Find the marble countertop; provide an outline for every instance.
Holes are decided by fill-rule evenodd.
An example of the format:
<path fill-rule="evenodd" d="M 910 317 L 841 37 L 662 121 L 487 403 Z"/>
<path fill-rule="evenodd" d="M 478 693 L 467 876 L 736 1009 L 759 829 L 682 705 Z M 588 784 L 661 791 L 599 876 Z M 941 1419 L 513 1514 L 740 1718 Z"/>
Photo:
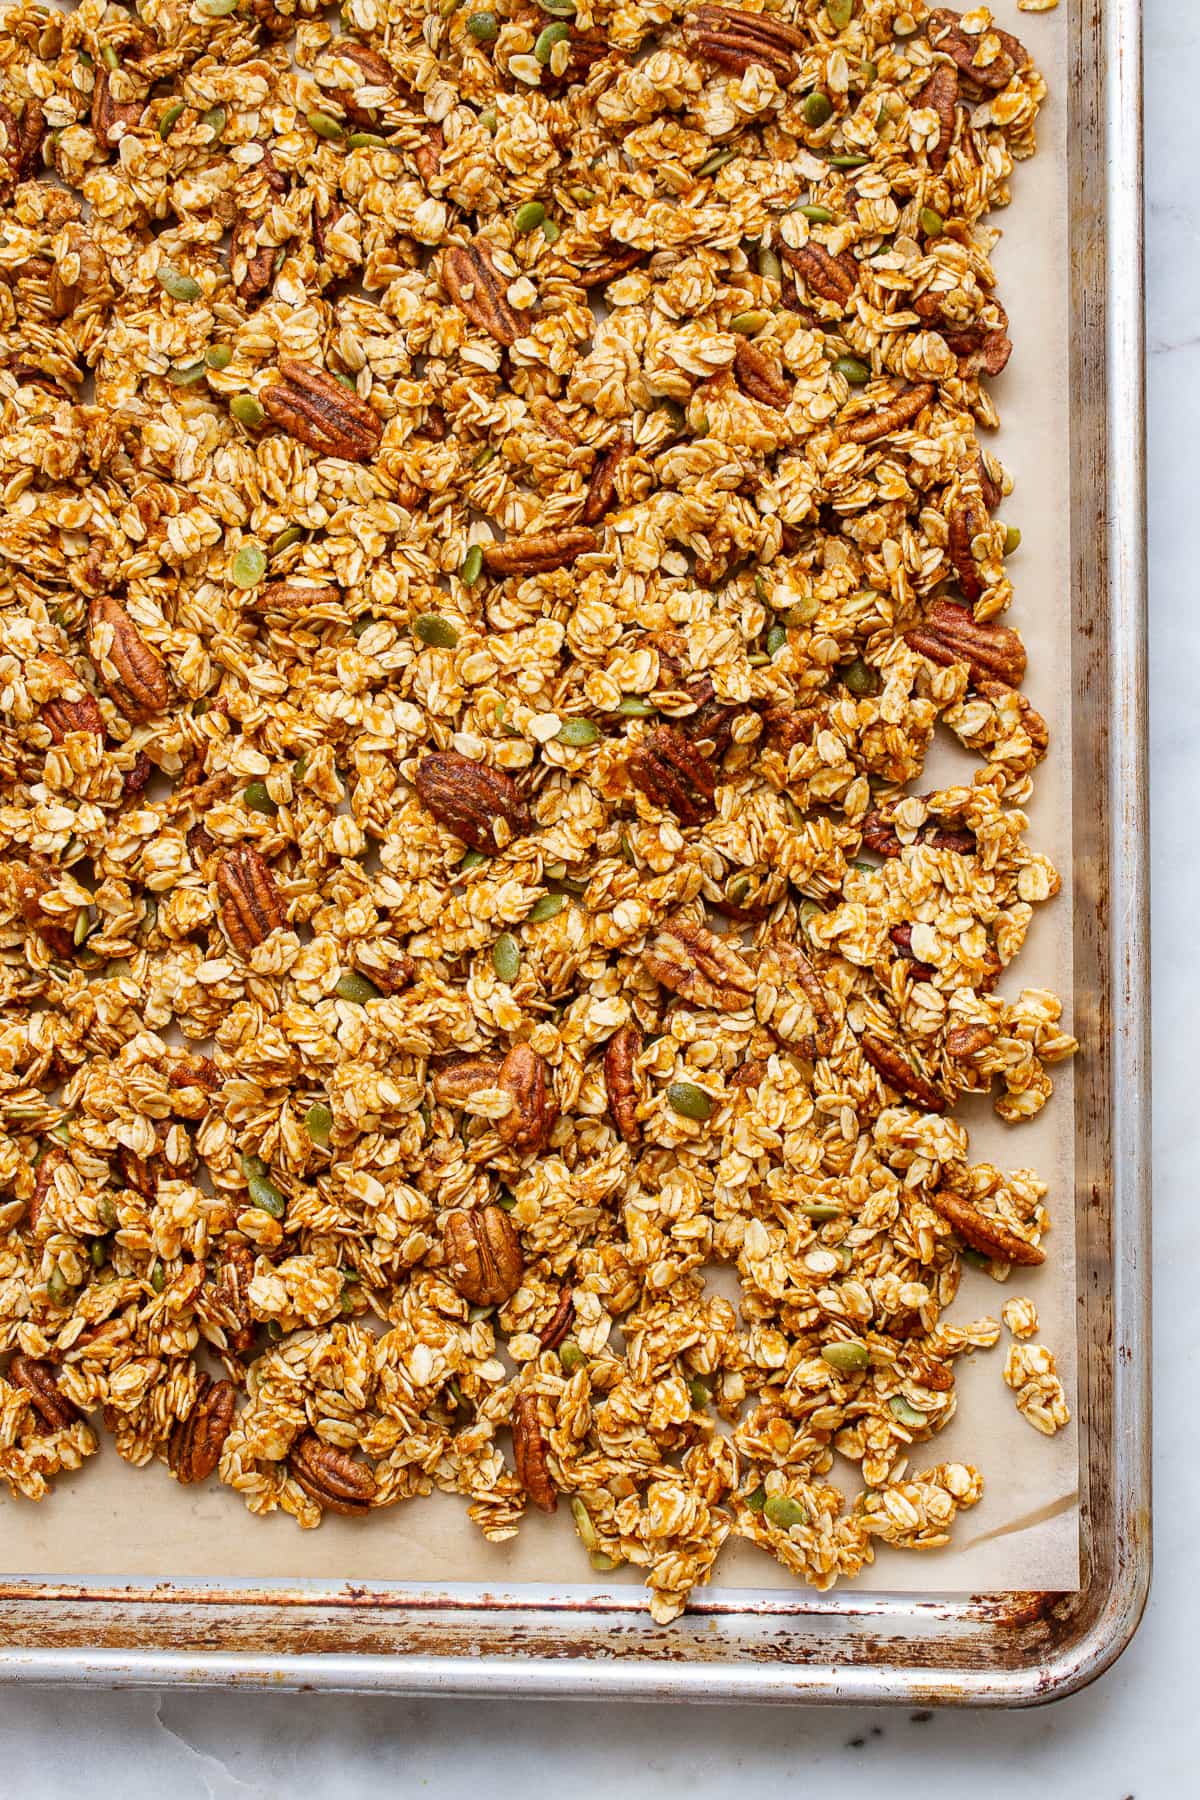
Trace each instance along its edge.
<path fill-rule="evenodd" d="M 1193 67 L 1200 54 L 1200 7 L 1187 0 L 1145 0 L 1149 319 L 1152 757 L 1155 978 L 1156 1584 L 1142 1629 L 1119 1664 L 1083 1695 L 1030 1714 L 634 1708 L 166 1693 L 0 1692 L 0 1792 L 34 1800 L 90 1800 L 114 1792 L 126 1800 L 275 1800 L 276 1796 L 353 1800 L 372 1792 L 509 1799 L 536 1790 L 587 1800 L 687 1793 L 695 1800 L 824 1788 L 847 1800 L 893 1791 L 990 1799 L 1053 1792 L 1056 1800 L 1171 1800 L 1195 1790 L 1195 1597 L 1200 1571 L 1198 1540 L 1188 1524 L 1200 1463 L 1188 1446 L 1200 1374 L 1191 1260 L 1197 1249 L 1195 1178 L 1186 1136 L 1196 1107 L 1193 1045 L 1200 1008 L 1200 962 L 1193 930 L 1195 903 L 1175 823 L 1200 767 L 1195 728 L 1200 611 L 1186 574 L 1186 536 L 1196 505 L 1187 452 L 1200 412 L 1200 323 L 1191 276 L 1200 284 L 1200 187 L 1192 173 Z"/>

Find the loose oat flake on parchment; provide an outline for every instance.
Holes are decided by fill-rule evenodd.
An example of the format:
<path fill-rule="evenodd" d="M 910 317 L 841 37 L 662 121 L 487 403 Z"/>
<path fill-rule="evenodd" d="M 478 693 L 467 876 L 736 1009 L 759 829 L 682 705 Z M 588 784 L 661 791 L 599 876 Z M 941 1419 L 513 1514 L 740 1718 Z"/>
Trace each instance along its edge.
<path fill-rule="evenodd" d="M 528 1505 L 567 1514 L 595 1568 L 642 1567 L 656 1620 L 672 1619 L 735 1534 L 820 1588 L 869 1564 L 874 1545 L 940 1546 L 983 1478 L 930 1446 L 955 1409 L 955 1361 L 1000 1328 L 945 1322 L 964 1260 L 1040 1263 L 1049 1219 L 1038 1174 L 971 1162 L 958 1097 L 989 1092 L 1005 1121 L 1037 1114 L 1073 1044 L 1053 993 L 999 982 L 1059 878 L 1024 830 L 1047 727 L 1020 692 L 1026 652 L 1009 620 L 1010 477 L 986 446 L 1010 338 L 988 257 L 1016 161 L 1031 154 L 1044 83 L 1025 48 L 988 16 L 896 0 L 793 0 L 768 8 L 519 1 L 502 11 L 349 0 L 337 19 L 310 0 L 155 0 L 54 11 L 19 0 L 0 32 L 0 1477 L 29 1499 L 110 1440 L 150 1480 L 223 1481 L 256 1513 L 364 1515 L 434 1489 L 462 1497 L 487 1538 L 510 1537 Z M 971 778 L 930 792 L 921 769 L 939 721 L 978 757 Z M 705 1284 L 714 1264 L 737 1273 L 739 1306 Z"/>

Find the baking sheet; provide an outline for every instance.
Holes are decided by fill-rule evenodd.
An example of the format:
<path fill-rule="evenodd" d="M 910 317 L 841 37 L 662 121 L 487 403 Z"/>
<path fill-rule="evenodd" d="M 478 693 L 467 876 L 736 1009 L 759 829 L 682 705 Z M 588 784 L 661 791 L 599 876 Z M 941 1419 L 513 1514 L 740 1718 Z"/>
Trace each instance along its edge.
<path fill-rule="evenodd" d="M 0 1500 L 0 1574 L 340 1584 L 467 1582 L 505 1591 L 533 1581 L 590 1593 L 642 1582 L 638 1570 L 619 1571 L 596 1585 L 565 1507 L 554 1520 L 532 1515 L 509 1545 L 488 1546 L 467 1519 L 465 1502 L 438 1495 L 356 1521 L 327 1516 L 319 1531 L 302 1533 L 286 1514 L 254 1520 L 234 1493 L 216 1484 L 182 1490 L 160 1469 L 136 1470 L 120 1461 L 110 1443 L 40 1506 Z M 1063 878 L 1063 895 L 1038 911 L 1023 953 L 1001 982 L 1002 993 L 1044 985 L 1070 998 L 1072 981 L 1071 872 L 1069 433 L 1065 14 L 1022 16 L 1013 0 L 993 0 L 996 20 L 1019 35 L 1045 73 L 1051 91 L 1039 120 L 1039 155 L 1014 171 L 1012 208 L 994 218 L 1005 234 L 995 253 L 1000 297 L 1008 309 L 1015 350 L 1008 372 L 993 385 L 1003 422 L 993 445 L 1017 484 L 1002 516 L 1021 527 L 1024 542 L 1010 565 L 1016 589 L 1012 617 L 1029 649 L 1028 695 L 1050 723 L 1053 746 L 1028 808 L 1031 842 L 1054 857 Z M 1019 1415 L 1001 1374 L 1009 1334 L 993 1350 L 958 1362 L 958 1416 L 931 1444 L 916 1447 L 913 1468 L 951 1460 L 973 1461 L 986 1477 L 983 1501 L 958 1519 L 950 1547 L 922 1555 L 882 1550 L 854 1586 L 861 1591 L 955 1594 L 1016 1590 L 1069 1591 L 1079 1587 L 1078 1422 L 1046 1440 Z M 959 1109 L 971 1132 L 971 1160 L 1036 1169 L 1050 1185 L 1047 1202 L 1054 1224 L 1041 1270 L 1015 1272 L 1003 1287 L 968 1265 L 950 1320 L 997 1316 L 1005 1298 L 1027 1292 L 1039 1305 L 1039 1340 L 1052 1348 L 1075 1415 L 1074 1131 L 1071 1064 L 1054 1069 L 1055 1095 L 1037 1120 L 1006 1128 L 982 1100 Z M 722 1553 L 710 1595 L 736 1602 L 767 1591 L 805 1592 L 773 1559 L 748 1544 L 730 1543 Z M 939 744 L 927 765 L 927 786 L 968 765 L 961 753 Z M 852 1494 L 857 1484 L 853 1467 L 840 1463 L 830 1476 Z"/>

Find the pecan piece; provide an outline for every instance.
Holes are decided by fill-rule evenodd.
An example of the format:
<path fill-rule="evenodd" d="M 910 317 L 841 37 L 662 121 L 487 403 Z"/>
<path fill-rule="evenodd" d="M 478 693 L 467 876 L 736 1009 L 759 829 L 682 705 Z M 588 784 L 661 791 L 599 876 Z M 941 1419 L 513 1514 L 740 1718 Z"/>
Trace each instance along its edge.
<path fill-rule="evenodd" d="M 481 1057 L 471 1057 L 458 1060 L 435 1071 L 432 1080 L 433 1095 L 438 1104 L 461 1108 L 475 1093 L 497 1086 L 501 1064 L 498 1060 Z"/>
<path fill-rule="evenodd" d="M 51 1432 L 65 1430 L 82 1417 L 78 1408 L 58 1390 L 53 1364 L 18 1352 L 11 1357 L 6 1377 L 10 1384 L 27 1392 L 44 1427 Z"/>
<path fill-rule="evenodd" d="M 0 133 L 4 140 L 0 152 L 0 193 L 9 193 L 22 181 L 36 174 L 39 154 L 46 127 L 43 109 L 37 99 L 29 98 L 25 102 L 19 122 L 8 105 L 0 100 Z"/>
<path fill-rule="evenodd" d="M 800 73 L 800 58 L 810 47 L 810 40 L 802 30 L 774 16 L 711 5 L 700 5 L 685 17 L 684 38 L 701 57 L 739 75 L 755 64 L 767 68 L 781 87 L 788 87 Z"/>
<path fill-rule="evenodd" d="M 553 1314 L 539 1335 L 539 1343 L 542 1350 L 553 1350 L 558 1348 L 568 1335 L 574 1315 L 573 1289 L 568 1285 L 562 1291 Z"/>
<path fill-rule="evenodd" d="M 939 1113 L 945 1110 L 947 1103 L 945 1095 L 922 1076 L 898 1047 L 869 1032 L 864 1032 L 859 1041 L 863 1055 L 888 1084 L 904 1097 L 928 1111 Z"/>
<path fill-rule="evenodd" d="M 154 1166 L 156 1158 L 142 1158 L 126 1146 L 118 1145 L 116 1152 L 116 1164 L 121 1180 L 125 1187 L 152 1201 L 156 1196 L 158 1184 Z"/>
<path fill-rule="evenodd" d="M 767 1072 L 767 1064 L 759 1059 L 752 1058 L 747 1060 L 734 1069 L 727 1079 L 727 1086 L 736 1089 L 753 1089 L 760 1085 Z"/>
<path fill-rule="evenodd" d="M 165 667 L 156 652 L 146 643 L 123 606 L 114 597 L 104 594 L 93 599 L 89 608 L 89 646 L 103 683 L 112 700 L 131 722 L 138 722 L 164 710 L 169 701 L 170 691 Z"/>
<path fill-rule="evenodd" d="M 1032 1244 L 961 1196 L 944 1190 L 937 1190 L 925 1196 L 930 1207 L 953 1226 L 957 1233 L 970 1247 L 991 1258 L 1029 1267 L 1038 1266 L 1045 1262 L 1046 1254 L 1041 1248 Z"/>
<path fill-rule="evenodd" d="M 936 389 L 932 383 L 922 383 L 895 397 L 889 404 L 870 413 L 859 416 L 841 429 L 841 436 L 847 441 L 858 444 L 867 444 L 902 428 L 913 421 L 935 397 Z"/>
<path fill-rule="evenodd" d="M 698 825 L 715 815 L 715 778 L 711 765 L 685 733 L 676 726 L 663 724 L 649 731 L 630 756 L 627 765 L 630 778 L 652 803 L 672 812 L 686 826 Z"/>
<path fill-rule="evenodd" d="M 812 1021 L 788 1017 L 791 1010 L 786 1001 L 781 1009 L 777 1004 L 775 1020 L 770 1023 L 773 1034 L 811 1060 L 828 1055 L 833 1046 L 837 1028 L 837 1021 L 828 991 L 807 955 L 796 945 L 776 941 L 770 946 L 771 956 L 777 960 L 789 989 L 798 988 L 805 998 Z"/>
<path fill-rule="evenodd" d="M 609 240 L 605 256 L 601 261 L 580 268 L 577 273 L 578 282 L 586 289 L 607 285 L 641 264 L 650 255 L 649 251 L 622 244 L 615 240 Z"/>
<path fill-rule="evenodd" d="M 892 807 L 870 812 L 862 822 L 862 846 L 878 855 L 890 858 L 900 855 L 905 846 L 900 839 L 893 822 Z M 918 830 L 915 841 L 941 849 L 953 850 L 965 855 L 974 854 L 977 847 L 974 833 L 964 827 L 950 827 L 931 818 Z"/>
<path fill-rule="evenodd" d="M 992 474 L 984 454 L 980 450 L 977 460 L 978 475 L 984 503 L 990 512 L 994 512 L 1003 498 L 1003 490 L 1001 484 Z"/>
<path fill-rule="evenodd" d="M 493 832 L 497 818 L 507 825 L 509 839 L 526 834 L 532 826 L 528 807 L 515 781 L 506 772 L 471 760 L 454 751 L 438 751 L 423 758 L 413 781 L 421 801 L 443 825 L 470 847 L 486 854 L 494 854 L 500 847 Z"/>
<path fill-rule="evenodd" d="M 360 71 L 362 78 L 359 87 L 385 90 L 389 97 L 395 94 L 396 78 L 391 67 L 377 51 L 343 34 L 334 41 L 333 48 L 338 56 L 354 63 Z M 351 123 L 365 129 L 373 127 L 376 123 L 378 107 L 360 105 L 356 98 L 357 90 L 338 88 L 332 91 Z"/>
<path fill-rule="evenodd" d="M 220 1322 L 225 1332 L 228 1348 L 235 1356 L 243 1356 L 252 1348 L 257 1336 L 258 1326 L 251 1309 L 249 1290 L 255 1272 L 256 1256 L 247 1244 L 233 1243 L 224 1255 L 216 1270 L 213 1291 Z"/>
<path fill-rule="evenodd" d="M 632 451 L 632 435 L 627 428 L 622 430 L 614 441 L 595 461 L 588 483 L 581 518 L 582 525 L 592 526 L 598 523 L 613 505 L 616 495 L 616 474 L 621 464 Z"/>
<path fill-rule="evenodd" d="M 557 1506 L 557 1491 L 549 1469 L 547 1441 L 541 1427 L 539 1398 L 534 1392 L 527 1390 L 516 1396 L 511 1419 L 511 1428 L 517 1477 L 530 1500 L 542 1512 L 553 1513 Z"/>
<path fill-rule="evenodd" d="M 906 922 L 889 929 L 889 940 L 913 965 L 913 974 L 916 979 L 927 980 L 932 979 L 936 972 L 933 967 L 917 960 L 912 953 L 912 923 Z"/>
<path fill-rule="evenodd" d="M 261 298 L 271 287 L 274 273 L 275 247 L 257 242 L 256 225 L 252 218 L 242 214 L 233 230 L 231 240 L 231 266 L 236 258 L 243 263 L 243 272 L 234 285 L 240 301 L 249 304 Z"/>
<path fill-rule="evenodd" d="M 947 1032 L 944 1045 L 946 1056 L 955 1061 L 968 1060 L 989 1047 L 994 1040 L 995 1032 L 991 1026 L 979 1023 L 953 1027 Z"/>
<path fill-rule="evenodd" d="M 491 544 L 483 550 L 483 562 L 489 572 L 500 577 L 548 572 L 572 564 L 580 556 L 597 548 L 596 534 L 589 526 L 580 525 L 533 533 L 498 544 Z"/>
<path fill-rule="evenodd" d="M 706 672 L 687 673 L 684 666 L 685 642 L 677 633 L 648 633 L 648 641 L 658 653 L 660 668 L 660 687 L 679 692 L 694 704 L 694 712 L 673 721 L 673 727 L 696 744 L 711 743 L 713 756 L 722 757 L 731 742 L 733 723 L 741 710 L 738 706 L 717 699 L 712 679 Z"/>
<path fill-rule="evenodd" d="M 377 1490 L 376 1478 L 367 1466 L 354 1460 L 351 1455 L 323 1441 L 315 1432 L 304 1432 L 293 1445 L 288 1458 L 289 1473 L 306 1495 L 324 1509 L 349 1516 L 360 1516 L 367 1513 Z"/>
<path fill-rule="evenodd" d="M 513 1109 L 497 1122 L 497 1131 L 503 1142 L 519 1152 L 539 1152 L 547 1142 L 559 1113 L 548 1088 L 545 1060 L 526 1043 L 518 1043 L 511 1048 L 500 1066 L 496 1083 L 512 1095 Z"/>
<path fill-rule="evenodd" d="M 145 751 L 138 751 L 132 765 L 122 774 L 122 796 L 127 799 L 135 799 L 143 793 L 154 769 Z"/>
<path fill-rule="evenodd" d="M 997 301 L 991 301 L 989 309 L 994 316 L 992 324 L 980 318 L 969 320 L 956 319 L 945 312 L 946 295 L 927 291 L 912 301 L 912 308 L 925 323 L 936 329 L 958 361 L 958 373 L 963 379 L 983 373 L 994 376 L 1003 372 L 1011 356 L 1012 344 L 1007 334 L 1007 315 Z M 988 501 L 990 507 L 997 501 Z"/>
<path fill-rule="evenodd" d="M 933 72 L 916 98 L 916 108 L 933 110 L 939 118 L 939 135 L 936 143 L 929 153 L 929 163 L 932 170 L 939 174 L 944 170 L 951 148 L 956 127 L 959 92 L 959 81 L 956 69 L 951 64 L 940 64 Z"/>
<path fill-rule="evenodd" d="M 1029 66 L 1029 54 L 1014 36 L 991 23 L 979 34 L 969 34 L 961 28 L 962 15 L 948 8 L 935 8 L 930 12 L 927 22 L 927 34 L 930 45 L 950 57 L 961 76 L 978 90 L 994 93 L 1004 88 L 1016 73 Z M 985 54 L 990 58 L 982 65 L 978 59 Z"/>
<path fill-rule="evenodd" d="M 426 124 L 423 136 L 413 152 L 414 162 L 421 180 L 428 188 L 440 173 L 441 156 L 445 146 L 444 133 L 438 124 Z"/>
<path fill-rule="evenodd" d="M 327 209 L 322 211 L 318 198 L 314 196 L 312 205 L 311 218 L 312 240 L 318 263 L 323 265 L 328 259 L 327 232 L 331 231 L 343 215 L 344 210 L 337 201 L 331 201 Z"/>
<path fill-rule="evenodd" d="M 205 1372 L 198 1376 L 196 1396 L 188 1416 L 177 1424 L 170 1435 L 167 1458 L 170 1471 L 182 1485 L 204 1482 L 217 1468 L 223 1446 L 233 1423 L 236 1403 L 235 1389 L 229 1380 L 212 1381 Z"/>
<path fill-rule="evenodd" d="M 40 858 L 34 858 L 29 864 L 14 861 L 9 864 L 10 879 L 21 915 L 27 926 L 42 937 L 54 955 L 61 959 L 68 959 L 73 955 L 75 947 L 73 932 L 53 915 L 43 911 L 42 900 L 55 885 L 55 875 L 50 865 Z"/>
<path fill-rule="evenodd" d="M 975 602 L 981 597 L 985 585 L 973 551 L 973 540 L 991 524 L 982 497 L 960 491 L 949 506 L 947 525 L 947 555 L 958 577 L 960 590 L 968 601 Z"/>
<path fill-rule="evenodd" d="M 379 448 L 383 424 L 368 403 L 323 370 L 295 358 L 280 358 L 277 367 L 281 379 L 261 392 L 261 402 L 268 416 L 291 436 L 320 454 L 352 461 L 368 461 Z"/>
<path fill-rule="evenodd" d="M 279 613 L 290 619 L 302 619 L 313 613 L 336 606 L 341 602 L 337 588 L 325 585 L 311 585 L 284 579 L 266 584 L 252 595 L 251 603 L 255 611 L 262 614 Z"/>
<path fill-rule="evenodd" d="M 490 1205 L 472 1211 L 456 1210 L 447 1216 L 443 1229 L 443 1249 L 448 1277 L 460 1295 L 474 1306 L 503 1305 L 516 1291 L 524 1276 L 524 1261 L 518 1234 L 505 1212 L 499 1206 Z"/>
<path fill-rule="evenodd" d="M 629 1145 L 638 1144 L 641 1134 L 637 1114 L 638 1098 L 633 1066 L 642 1048 L 642 1034 L 634 1023 L 628 1023 L 616 1032 L 607 1045 L 603 1062 L 604 1076 L 610 1114 L 621 1138 Z"/>
<path fill-rule="evenodd" d="M 492 249 L 486 239 L 478 238 L 465 245 L 452 245 L 444 252 L 441 267 L 441 279 L 451 298 L 471 322 L 487 332 L 504 347 L 510 347 L 521 334 L 521 321 L 506 297 L 507 280 L 495 268 Z"/>
<path fill-rule="evenodd" d="M 744 337 L 738 337 L 733 365 L 736 384 L 747 397 L 778 410 L 786 409 L 792 397 L 792 389 L 768 357 Z"/>
<path fill-rule="evenodd" d="M 37 1234 L 47 1197 L 53 1184 L 55 1173 L 67 1161 L 67 1153 L 61 1145 L 53 1141 L 46 1148 L 36 1170 L 35 1183 L 28 1210 L 28 1226 L 30 1231 Z"/>
<path fill-rule="evenodd" d="M 242 844 L 224 854 L 217 865 L 216 882 L 220 899 L 220 917 L 229 938 L 235 949 L 244 957 L 286 922 L 286 911 L 272 872 L 260 854 L 250 845 Z"/>
<path fill-rule="evenodd" d="M 810 242 L 798 249 L 781 243 L 780 253 L 783 260 L 799 273 L 810 293 L 839 306 L 845 308 L 858 285 L 859 275 L 857 262 L 848 250 L 835 257 L 817 242 Z"/>
<path fill-rule="evenodd" d="M 643 963 L 656 980 L 697 1008 L 736 1011 L 750 1005 L 754 989 L 754 973 L 729 942 L 681 915 L 669 919 L 643 954 Z"/>
<path fill-rule="evenodd" d="M 144 104 L 137 100 L 120 103 L 114 101 L 110 89 L 110 75 L 106 66 L 96 68 L 90 116 L 92 129 L 101 147 L 105 149 L 115 148 L 126 130 L 133 128 L 139 122 Z"/>
<path fill-rule="evenodd" d="M 1025 673 L 1026 655 L 1021 639 L 1014 630 L 992 622 L 977 622 L 970 610 L 940 599 L 929 610 L 924 620 L 903 634 L 911 647 L 939 666 L 948 666 L 958 662 L 967 664 L 973 684 L 992 678 L 1010 687 L 1017 686 Z"/>
<path fill-rule="evenodd" d="M 998 709 L 1007 706 L 1010 700 L 1015 702 L 1021 724 L 1027 735 L 1039 760 L 1045 756 L 1049 747 L 1049 728 L 1044 718 L 1023 694 L 1003 682 L 986 679 L 975 682 L 976 690 L 979 695 L 991 701 Z"/>

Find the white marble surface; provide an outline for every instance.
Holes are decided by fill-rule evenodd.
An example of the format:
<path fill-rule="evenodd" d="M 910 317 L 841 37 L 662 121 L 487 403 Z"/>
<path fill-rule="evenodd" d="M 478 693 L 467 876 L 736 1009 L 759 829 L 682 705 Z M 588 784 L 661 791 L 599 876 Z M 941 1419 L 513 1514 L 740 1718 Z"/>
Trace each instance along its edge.
<path fill-rule="evenodd" d="M 0 1694 L 0 1794 L 31 1800 L 170 1797 L 174 1800 L 356 1799 L 371 1793 L 436 1793 L 441 1800 L 557 1793 L 598 1800 L 619 1789 L 632 1796 L 804 1793 L 820 1786 L 846 1800 L 892 1791 L 996 1799 L 1053 1792 L 1056 1800 L 1180 1800 L 1197 1791 L 1195 1604 L 1200 1553 L 1188 1530 L 1200 1469 L 1190 1444 L 1200 1380 L 1193 1283 L 1200 1244 L 1192 1147 L 1200 961 L 1195 930 L 1195 881 L 1177 821 L 1194 813 L 1200 613 L 1185 560 L 1197 510 L 1192 461 L 1200 411 L 1200 194 L 1195 177 L 1195 65 L 1200 56 L 1200 7 L 1192 0 L 1145 0 L 1149 225 L 1151 625 L 1156 1051 L 1156 1585 L 1142 1630 L 1118 1666 L 1082 1696 L 1032 1714 L 989 1715 L 591 1707 L 396 1702 L 322 1697 L 7 1692 Z"/>

